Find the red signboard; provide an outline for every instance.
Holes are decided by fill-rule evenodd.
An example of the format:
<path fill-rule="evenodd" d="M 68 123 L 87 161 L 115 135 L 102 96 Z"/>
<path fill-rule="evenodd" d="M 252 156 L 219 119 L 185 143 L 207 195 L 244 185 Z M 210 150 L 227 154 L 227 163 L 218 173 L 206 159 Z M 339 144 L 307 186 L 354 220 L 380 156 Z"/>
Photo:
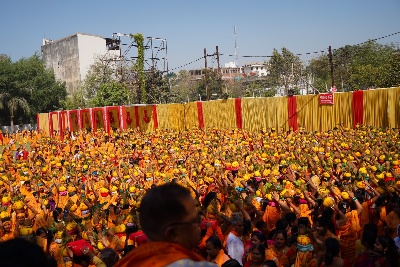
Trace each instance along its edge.
<path fill-rule="evenodd" d="M 324 94 L 319 94 L 319 101 L 320 105 L 333 105 L 334 103 L 334 94 L 332 93 L 328 93 Z"/>

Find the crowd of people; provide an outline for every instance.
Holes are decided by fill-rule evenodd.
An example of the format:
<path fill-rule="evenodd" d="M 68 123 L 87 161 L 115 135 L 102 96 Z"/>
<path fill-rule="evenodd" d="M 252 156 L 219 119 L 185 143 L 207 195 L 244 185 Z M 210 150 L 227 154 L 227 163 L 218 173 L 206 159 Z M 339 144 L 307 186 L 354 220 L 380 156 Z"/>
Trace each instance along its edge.
<path fill-rule="evenodd" d="M 149 133 L 134 129 L 125 130 L 65 132 L 61 137 L 56 130 L 50 137 L 42 131 L 19 131 L 12 134 L 0 132 L 0 256 L 7 242 L 21 241 L 37 244 L 46 256 L 48 266 L 172 266 L 319 267 L 400 266 L 400 129 L 382 129 L 358 124 L 354 129 L 339 126 L 329 131 L 315 132 L 302 128 L 296 131 L 271 128 L 254 132 L 238 129 L 192 129 L 187 131 L 159 130 Z"/>

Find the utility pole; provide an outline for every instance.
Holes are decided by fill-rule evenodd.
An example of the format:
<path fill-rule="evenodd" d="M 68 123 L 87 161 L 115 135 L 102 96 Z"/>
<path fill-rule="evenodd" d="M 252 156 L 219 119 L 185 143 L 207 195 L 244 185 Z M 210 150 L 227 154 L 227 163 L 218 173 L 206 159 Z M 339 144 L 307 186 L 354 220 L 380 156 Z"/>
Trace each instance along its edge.
<path fill-rule="evenodd" d="M 216 46 L 216 53 L 217 59 L 217 63 L 218 69 L 217 67 L 218 74 L 217 72 L 218 76 L 216 77 L 220 78 L 221 76 L 220 66 L 220 62 L 219 55 L 218 46 Z M 220 93 L 221 96 L 222 94 L 222 83 L 220 89 L 220 90 L 219 94 Z"/>
<path fill-rule="evenodd" d="M 207 64 L 207 57 L 206 48 L 204 48 L 204 52 L 205 66 L 205 83 L 206 89 L 205 87 L 206 91 L 206 100 L 209 101 L 210 99 L 210 94 L 208 88 L 208 75 L 207 71 L 208 73 Z"/>
<path fill-rule="evenodd" d="M 328 55 L 330 67 L 331 81 L 331 88 L 335 87 L 334 86 L 334 79 L 333 70 L 332 55 L 331 46 L 329 46 L 328 51 Z"/>

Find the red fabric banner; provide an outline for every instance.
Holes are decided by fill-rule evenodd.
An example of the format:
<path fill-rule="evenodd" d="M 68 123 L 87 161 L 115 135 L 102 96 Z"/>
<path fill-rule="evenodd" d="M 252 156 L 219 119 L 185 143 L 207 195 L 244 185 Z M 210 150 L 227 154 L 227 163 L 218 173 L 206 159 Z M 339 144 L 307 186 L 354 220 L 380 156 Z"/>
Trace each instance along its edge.
<path fill-rule="evenodd" d="M 153 115 L 154 129 L 157 129 L 158 128 L 158 124 L 157 111 L 157 106 L 155 105 L 153 105 L 152 110 Z"/>
<path fill-rule="evenodd" d="M 295 131 L 298 130 L 298 124 L 297 105 L 297 101 L 296 96 L 289 96 L 288 99 L 288 115 L 289 119 L 288 124 L 289 122 L 289 128 L 292 128 L 294 132 Z"/>
<path fill-rule="evenodd" d="M 363 90 L 361 90 L 353 92 L 353 116 L 353 122 L 355 128 L 357 124 L 363 124 L 363 117 L 364 113 L 363 102 Z"/>
<path fill-rule="evenodd" d="M 235 101 L 235 106 L 236 120 L 236 124 L 237 128 L 242 129 L 242 113 L 241 98 L 236 98 Z"/>
<path fill-rule="evenodd" d="M 204 128 L 204 121 L 203 112 L 202 103 L 203 102 L 199 101 L 197 102 L 198 114 L 199 127 L 202 129 Z"/>
<path fill-rule="evenodd" d="M 37 131 L 41 130 L 40 129 L 40 123 L 39 118 L 39 114 L 36 115 L 37 125 Z"/>
<path fill-rule="evenodd" d="M 136 127 L 139 128 L 140 128 L 139 115 L 139 107 L 137 106 L 133 107 L 135 108 L 135 117 Z"/>
<path fill-rule="evenodd" d="M 49 116 L 49 127 L 50 137 L 53 137 L 53 123 L 52 114 L 50 111 Z"/>

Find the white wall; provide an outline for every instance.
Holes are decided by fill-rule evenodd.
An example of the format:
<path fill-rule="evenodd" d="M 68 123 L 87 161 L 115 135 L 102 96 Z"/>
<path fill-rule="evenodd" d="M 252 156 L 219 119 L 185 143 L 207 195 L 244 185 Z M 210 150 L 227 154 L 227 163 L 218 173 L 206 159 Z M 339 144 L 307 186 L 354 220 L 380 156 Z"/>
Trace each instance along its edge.
<path fill-rule="evenodd" d="M 101 56 L 103 56 L 107 53 L 106 40 L 102 37 L 80 34 L 78 34 L 78 47 L 79 53 L 80 75 L 80 79 L 82 82 L 85 78 L 90 66 L 95 62 L 95 60 Z"/>

